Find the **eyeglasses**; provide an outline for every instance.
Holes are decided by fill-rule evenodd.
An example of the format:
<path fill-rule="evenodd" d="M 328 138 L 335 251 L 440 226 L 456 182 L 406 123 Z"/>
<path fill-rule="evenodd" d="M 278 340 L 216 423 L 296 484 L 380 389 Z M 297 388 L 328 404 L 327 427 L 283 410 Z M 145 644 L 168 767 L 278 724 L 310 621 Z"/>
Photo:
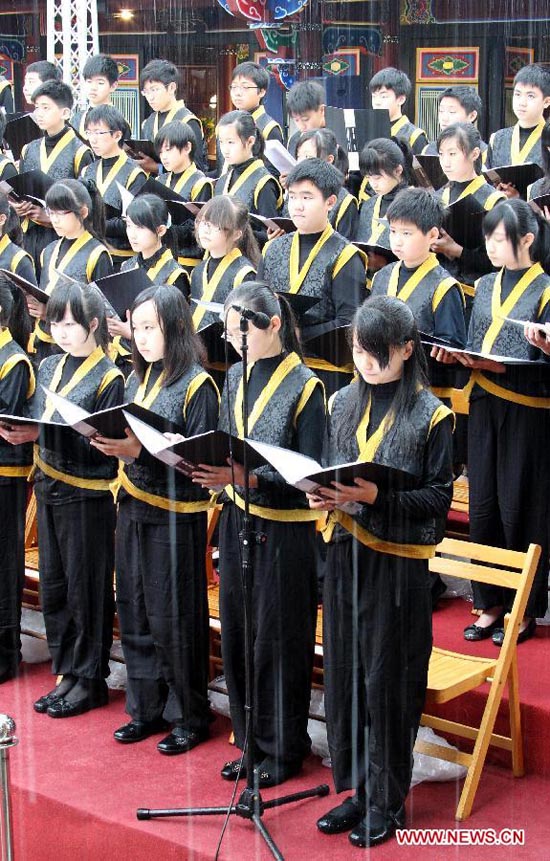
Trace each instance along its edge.
<path fill-rule="evenodd" d="M 218 232 L 222 232 L 222 228 L 207 221 L 200 220 L 199 224 L 199 228 L 203 228 L 207 230 L 207 232 L 215 233 Z"/>
<path fill-rule="evenodd" d="M 86 130 L 86 135 L 87 139 L 91 139 L 92 137 L 96 137 L 105 135 L 109 135 L 113 134 L 113 131 L 111 130 L 106 131 L 102 130 Z"/>
<path fill-rule="evenodd" d="M 229 86 L 229 92 L 243 92 L 249 90 L 253 89 L 258 91 L 259 87 L 254 85 L 239 85 L 233 84 Z"/>
<path fill-rule="evenodd" d="M 165 90 L 165 87 L 161 86 L 156 86 L 158 87 L 153 87 L 146 89 L 141 90 L 141 95 L 147 98 L 154 97 Z"/>
<path fill-rule="evenodd" d="M 71 211 L 61 210 L 54 210 L 46 206 L 45 212 L 50 219 L 53 217 L 61 217 L 66 216 L 70 214 L 75 214 Z"/>

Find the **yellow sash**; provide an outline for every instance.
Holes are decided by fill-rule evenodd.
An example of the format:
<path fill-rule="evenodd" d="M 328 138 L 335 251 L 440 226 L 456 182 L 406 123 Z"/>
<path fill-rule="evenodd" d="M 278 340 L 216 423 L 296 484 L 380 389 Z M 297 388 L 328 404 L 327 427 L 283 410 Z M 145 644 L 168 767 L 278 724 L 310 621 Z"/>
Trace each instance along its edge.
<path fill-rule="evenodd" d="M 390 276 L 387 293 L 390 296 L 396 297 L 406 302 L 423 278 L 432 270 L 438 266 L 438 260 L 435 254 L 431 253 L 428 257 L 406 282 L 398 293 L 399 275 L 401 262 L 397 263 L 394 267 Z"/>
<path fill-rule="evenodd" d="M 56 144 L 50 154 L 47 153 L 45 138 L 42 139 L 40 145 L 40 169 L 47 174 L 63 150 L 71 143 L 75 136 L 73 129 L 68 129 Z"/>
<path fill-rule="evenodd" d="M 301 269 L 299 268 L 300 252 L 300 236 L 298 232 L 295 233 L 292 240 L 290 256 L 290 279 L 289 292 L 294 294 L 298 293 L 310 269 L 312 264 L 324 245 L 335 231 L 328 223 L 318 240 L 310 252 Z"/>
<path fill-rule="evenodd" d="M 59 279 L 59 273 L 63 273 L 70 262 L 75 256 L 89 241 L 93 240 L 92 236 L 88 231 L 84 231 L 73 243 L 59 264 L 57 262 L 62 239 L 58 240 L 52 254 L 48 270 L 48 282 L 46 286 L 46 293 L 51 294 Z"/>
<path fill-rule="evenodd" d="M 371 223 L 371 234 L 367 242 L 368 245 L 377 245 L 378 241 L 384 230 L 385 225 L 380 219 L 380 214 L 382 199 L 382 195 L 378 195 L 375 201 Z"/>
<path fill-rule="evenodd" d="M 289 373 L 300 364 L 301 360 L 296 353 L 289 353 L 279 365 L 257 399 L 250 413 L 248 431 L 250 435 L 256 423 L 262 414 L 266 406 Z M 236 397 L 234 411 L 237 430 L 239 437 L 243 438 L 244 434 L 243 411 L 243 380 L 241 377 Z M 253 363 L 248 367 L 248 378 L 252 370 Z"/>
<path fill-rule="evenodd" d="M 457 201 L 475 193 L 480 188 L 486 184 L 486 178 L 482 175 L 478 175 L 472 180 L 470 182 L 457 198 Z M 450 194 L 451 188 L 448 186 L 443 189 L 442 197 L 442 201 L 446 207 L 450 204 Z"/>
<path fill-rule="evenodd" d="M 100 159 L 97 172 L 97 187 L 102 197 L 104 197 L 107 190 L 128 160 L 128 155 L 122 151 L 109 171 L 105 179 L 103 177 L 103 160 Z"/>
<path fill-rule="evenodd" d="M 149 365 L 145 373 L 144 378 L 137 390 L 134 400 L 135 403 L 149 409 L 158 395 L 162 386 L 164 379 L 164 370 L 159 376 L 147 394 L 147 388 L 152 366 L 153 365 Z"/>
<path fill-rule="evenodd" d="M 167 186 L 177 193 L 179 193 L 189 179 L 198 171 L 194 163 L 191 163 L 183 172 L 177 180 L 173 187 L 171 184 L 173 176 L 172 172 L 169 173 L 166 180 Z"/>
<path fill-rule="evenodd" d="M 540 137 L 545 125 L 545 121 L 543 118 L 532 131 L 521 149 L 520 148 L 520 128 L 519 123 L 515 125 L 512 132 L 511 151 L 511 163 L 514 165 L 524 163 L 532 148 Z"/>
<path fill-rule="evenodd" d="M 399 131 L 409 122 L 407 115 L 403 115 L 391 125 L 391 136 L 397 136 Z"/>
<path fill-rule="evenodd" d="M 172 121 L 179 110 L 186 107 L 183 100 L 178 100 L 166 115 L 163 125 L 165 125 Z M 152 139 L 154 140 L 159 130 L 159 113 L 156 111 L 153 126 L 153 134 Z M 188 116 L 181 118 L 180 122 L 188 122 L 193 119 L 197 119 L 191 112 Z"/>
<path fill-rule="evenodd" d="M 223 194 L 235 195 L 236 193 L 242 186 L 255 172 L 264 167 L 264 162 L 260 159 L 255 159 L 243 172 L 238 178 L 230 190 L 229 187 L 233 173 L 232 169 L 228 171 L 225 181 L 223 190 Z"/>
<path fill-rule="evenodd" d="M 65 398 L 105 356 L 103 349 L 98 346 L 85 360 L 77 369 L 70 379 L 58 393 Z M 54 392 L 56 392 L 62 378 L 63 370 L 69 354 L 65 354 L 61 359 L 57 366 L 49 387 Z M 50 419 L 55 411 L 55 406 L 51 403 L 46 405 L 42 418 L 46 420 Z"/>
<path fill-rule="evenodd" d="M 242 254 L 239 248 L 235 247 L 221 260 L 210 280 L 208 280 L 208 260 L 204 260 L 204 266 L 202 276 L 202 291 L 201 300 L 205 302 L 210 302 L 224 275 L 234 260 L 238 259 Z M 193 322 L 197 330 L 207 310 L 204 306 L 196 305 L 192 315 Z"/>
<path fill-rule="evenodd" d="M 491 309 L 492 321 L 485 335 L 482 343 L 481 352 L 490 353 L 494 343 L 504 324 L 504 318 L 509 316 L 516 303 L 539 275 L 543 274 L 544 270 L 540 264 L 536 263 L 527 270 L 512 290 L 505 301 L 501 303 L 501 292 L 503 269 L 498 272 L 494 283 L 491 300 Z"/>
<path fill-rule="evenodd" d="M 150 280 L 154 283 L 156 277 L 162 269 L 167 262 L 174 258 L 170 250 L 171 249 L 166 248 L 162 254 L 157 262 L 150 268 L 146 269 L 146 273 Z"/>

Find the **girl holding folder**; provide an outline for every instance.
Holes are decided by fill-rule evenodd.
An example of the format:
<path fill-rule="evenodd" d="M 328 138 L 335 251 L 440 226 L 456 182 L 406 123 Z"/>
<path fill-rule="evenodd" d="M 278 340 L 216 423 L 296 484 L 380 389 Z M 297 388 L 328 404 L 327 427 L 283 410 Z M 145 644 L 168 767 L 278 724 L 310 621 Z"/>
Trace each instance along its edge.
<path fill-rule="evenodd" d="M 9 445 L 0 424 L 0 546 L 1 567 L 0 572 L 0 684 L 17 675 L 21 654 L 20 632 L 21 604 L 25 573 L 25 550 L 24 546 L 25 518 L 28 486 L 27 479 L 32 467 L 32 448 L 29 444 L 14 446 Z M 0 273 L 0 422 L 2 413 L 23 416 L 35 389 L 35 380 L 33 370 L 25 351 L 31 326 L 23 292 L 10 284 L 6 276 Z"/>
<path fill-rule="evenodd" d="M 426 363 L 413 314 L 407 305 L 394 297 L 378 296 L 366 300 L 356 313 L 352 324 L 353 352 L 358 377 L 334 395 L 330 412 L 328 458 L 330 465 L 366 459 L 412 473 L 417 479 L 416 489 L 404 491 L 385 489 L 358 477 L 352 487 L 334 482 L 334 488 L 309 497 L 312 509 L 330 511 L 324 538 L 329 542 L 323 603 L 326 716 L 329 746 L 336 791 L 354 790 L 354 794 L 322 817 L 316 825 L 326 835 L 350 831 L 350 843 L 361 848 L 387 840 L 405 821 L 405 799 L 410 785 L 413 747 L 424 702 L 431 645 L 431 602 L 428 561 L 443 536 L 445 519 L 452 497 L 452 413 L 430 391 L 426 375 Z"/>
<path fill-rule="evenodd" d="M 63 676 L 58 685 L 34 703 L 35 710 L 55 718 L 71 717 L 106 704 L 108 695 L 105 679 L 109 674 L 109 654 L 112 641 L 115 508 L 111 485 L 117 474 L 117 462 L 112 458 L 106 459 L 91 447 L 87 439 L 72 429 L 42 424 L 39 431 L 37 425 L 24 425 L 2 434 L 13 445 L 38 440 L 34 457 L 40 563 L 40 592 L 53 674 Z M 63 423 L 47 399 L 45 388 L 57 392 L 91 413 L 121 404 L 123 394 L 123 377 L 104 352 L 108 340 L 103 301 L 98 291 L 91 287 L 71 282 L 61 284 L 54 289 L 47 304 L 47 319 L 55 344 L 64 352 L 46 358 L 40 365 L 31 413 L 39 419 Z"/>
<path fill-rule="evenodd" d="M 252 548 L 254 570 L 255 692 L 257 709 L 254 725 L 260 788 L 280 784 L 298 772 L 312 745 L 307 730 L 315 633 L 317 590 L 315 563 L 315 512 L 310 511 L 304 494 L 288 485 L 274 469 L 264 465 L 250 474 L 252 528 L 266 539 Z M 232 290 L 225 303 L 227 337 L 238 352 L 241 346 L 240 325 L 242 308 L 250 317 L 248 340 L 249 376 L 249 437 L 288 448 L 319 459 L 324 435 L 325 417 L 323 388 L 319 379 L 302 363 L 292 315 L 287 303 L 264 284 L 254 281 Z M 234 462 L 228 467 L 199 467 L 193 479 L 207 488 L 225 487 L 219 527 L 220 565 L 220 612 L 224 666 L 236 745 L 243 750 L 245 739 L 244 625 L 239 532 L 242 527 L 243 491 L 243 466 Z M 238 363 L 229 368 L 221 401 L 220 428 L 243 438 L 243 365 Z M 231 781 L 245 774 L 239 758 L 224 765 L 221 777 Z"/>
<path fill-rule="evenodd" d="M 161 753 L 171 755 L 186 753 L 208 737 L 209 712 L 207 695 L 209 630 L 205 565 L 208 493 L 149 454 L 129 428 L 124 441 L 98 437 L 92 444 L 105 455 L 130 459 L 121 472 L 116 544 L 117 606 L 122 645 L 128 673 L 126 710 L 132 719 L 113 733 L 119 743 L 136 743 L 164 729 L 168 720 L 173 730 L 156 746 Z M 133 372 L 127 380 L 125 397 L 178 424 L 187 438 L 216 428 L 218 417 L 218 392 L 210 376 L 201 368 L 201 344 L 194 332 L 188 305 L 179 289 L 167 285 L 147 288 L 138 295 L 131 309 Z"/>
<path fill-rule="evenodd" d="M 535 634 L 537 618 L 546 615 L 548 593 L 548 493 L 543 478 L 550 472 L 550 369 L 546 363 L 511 365 L 460 355 L 459 360 L 470 369 L 469 454 L 469 511 L 471 540 L 523 551 L 532 543 L 540 544 L 542 552 L 518 638 L 519 644 Z M 524 338 L 522 326 L 505 318 L 542 323 L 550 322 L 550 278 L 544 270 L 550 259 L 550 229 L 547 222 L 536 215 L 528 204 L 518 198 L 501 203 L 485 216 L 484 231 L 488 256 L 498 272 L 484 276 L 477 284 L 468 336 L 468 349 L 524 360 L 539 360 L 542 354 Z M 477 582 L 474 586 L 474 605 L 483 611 L 478 620 L 464 629 L 464 639 L 476 641 L 491 637 L 496 646 L 501 646 L 504 638 L 503 614 L 511 608 L 511 592 Z"/>

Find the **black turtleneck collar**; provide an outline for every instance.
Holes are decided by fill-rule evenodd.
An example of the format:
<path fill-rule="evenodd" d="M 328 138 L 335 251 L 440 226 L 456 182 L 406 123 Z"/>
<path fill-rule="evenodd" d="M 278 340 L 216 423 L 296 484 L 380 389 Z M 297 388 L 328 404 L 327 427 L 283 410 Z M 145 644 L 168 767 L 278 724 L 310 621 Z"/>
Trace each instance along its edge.
<path fill-rule="evenodd" d="M 506 298 L 507 296 L 524 275 L 531 267 L 528 267 L 523 269 L 516 269 L 512 270 L 504 268 L 501 286 L 502 290 L 502 298 Z"/>
<path fill-rule="evenodd" d="M 55 146 L 68 130 L 68 126 L 65 125 L 60 132 L 54 135 L 50 135 L 46 134 L 45 139 L 46 148 L 48 152 L 54 148 Z"/>
<path fill-rule="evenodd" d="M 406 183 L 400 183 L 396 187 L 386 194 L 382 195 L 381 201 L 380 214 L 382 216 L 384 215 L 392 202 L 400 191 L 407 187 Z"/>
<path fill-rule="evenodd" d="M 155 265 L 159 260 L 162 255 L 166 249 L 162 244 L 160 249 L 156 252 L 150 257 L 144 260 L 142 253 L 140 252 L 136 255 L 135 259 L 137 263 L 140 268 L 148 269 Z"/>
<path fill-rule="evenodd" d="M 232 166 L 231 169 L 234 178 L 235 177 L 241 175 L 247 168 L 250 165 L 255 161 L 256 161 L 256 157 L 252 157 L 241 164 Z"/>

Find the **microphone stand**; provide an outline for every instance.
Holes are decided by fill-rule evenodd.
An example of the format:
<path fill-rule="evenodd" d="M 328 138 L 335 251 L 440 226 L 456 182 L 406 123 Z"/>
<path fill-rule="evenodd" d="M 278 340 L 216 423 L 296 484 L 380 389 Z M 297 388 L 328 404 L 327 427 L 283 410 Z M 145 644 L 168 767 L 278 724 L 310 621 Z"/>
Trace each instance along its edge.
<path fill-rule="evenodd" d="M 322 784 L 310 789 L 266 801 L 262 799 L 258 785 L 258 776 L 255 770 L 256 747 L 254 731 L 254 663 L 253 608 L 253 584 L 254 580 L 252 547 L 265 541 L 265 536 L 254 532 L 250 515 L 250 484 L 247 452 L 244 446 L 243 466 L 244 474 L 244 511 L 240 535 L 245 641 L 245 709 L 246 766 L 247 784 L 236 805 L 221 807 L 152 809 L 142 808 L 137 809 L 137 820 L 159 818 L 233 814 L 252 821 L 276 861 L 284 861 L 284 857 L 272 838 L 261 818 L 265 810 L 281 806 L 310 797 L 322 797 L 328 795 L 330 791 L 328 784 Z M 243 436 L 247 440 L 249 415 L 248 404 L 248 345 L 247 341 L 249 322 L 242 310 L 240 320 L 243 392 Z"/>

